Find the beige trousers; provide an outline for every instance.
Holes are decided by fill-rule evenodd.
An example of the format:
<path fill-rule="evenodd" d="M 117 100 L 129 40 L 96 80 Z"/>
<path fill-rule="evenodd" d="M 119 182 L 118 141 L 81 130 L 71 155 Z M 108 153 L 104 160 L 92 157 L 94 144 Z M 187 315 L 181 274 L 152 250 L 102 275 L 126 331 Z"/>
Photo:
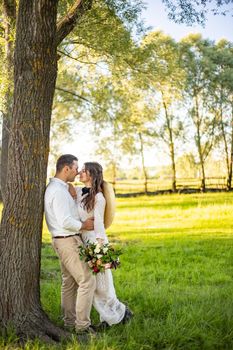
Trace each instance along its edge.
<path fill-rule="evenodd" d="M 52 244 L 60 259 L 60 263 L 62 275 L 61 303 L 64 316 L 64 322 L 65 326 L 75 326 L 78 331 L 86 328 L 91 324 L 90 315 L 93 299 L 94 291 L 96 287 L 96 282 L 95 278 L 91 273 L 86 263 L 80 260 L 78 247 L 83 244 L 79 236 L 72 236 L 74 237 L 60 238 L 58 239 L 54 238 Z"/>

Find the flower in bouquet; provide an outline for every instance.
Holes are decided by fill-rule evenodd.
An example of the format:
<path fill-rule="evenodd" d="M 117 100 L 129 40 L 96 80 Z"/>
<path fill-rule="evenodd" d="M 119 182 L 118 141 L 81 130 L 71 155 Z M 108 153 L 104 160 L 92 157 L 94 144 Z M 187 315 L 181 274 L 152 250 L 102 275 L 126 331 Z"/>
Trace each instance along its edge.
<path fill-rule="evenodd" d="M 79 251 L 80 259 L 85 261 L 94 274 L 96 274 L 100 272 L 104 272 L 107 268 L 114 268 L 116 269 L 120 264 L 119 257 L 122 253 L 120 249 L 115 248 L 110 244 L 109 243 L 103 244 L 87 242 L 86 246 L 81 246 L 79 247 Z"/>

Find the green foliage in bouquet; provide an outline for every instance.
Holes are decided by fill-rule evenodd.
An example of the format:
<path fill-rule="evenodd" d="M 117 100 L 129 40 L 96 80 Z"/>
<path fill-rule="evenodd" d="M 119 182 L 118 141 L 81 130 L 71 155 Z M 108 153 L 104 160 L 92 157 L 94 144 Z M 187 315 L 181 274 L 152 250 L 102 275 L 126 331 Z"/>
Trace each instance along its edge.
<path fill-rule="evenodd" d="M 80 259 L 83 260 L 88 263 L 89 268 L 92 270 L 93 274 L 96 274 L 100 272 L 104 272 L 106 269 L 110 268 L 114 268 L 116 269 L 120 264 L 119 257 L 122 253 L 121 249 L 117 249 L 112 246 L 111 244 L 107 243 L 102 245 L 98 243 L 94 243 L 88 242 L 86 246 L 79 246 L 79 251 Z"/>

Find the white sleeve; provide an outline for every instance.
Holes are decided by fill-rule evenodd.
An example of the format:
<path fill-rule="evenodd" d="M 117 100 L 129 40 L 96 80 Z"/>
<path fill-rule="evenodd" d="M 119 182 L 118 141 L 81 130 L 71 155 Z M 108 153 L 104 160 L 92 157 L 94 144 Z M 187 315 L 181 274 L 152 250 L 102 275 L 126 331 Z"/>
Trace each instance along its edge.
<path fill-rule="evenodd" d="M 104 225 L 104 216 L 106 201 L 102 193 L 98 193 L 95 198 L 94 217 L 94 229 L 96 237 L 96 238 L 105 239 L 106 237 L 106 235 Z"/>
<path fill-rule="evenodd" d="M 76 203 L 80 203 L 82 199 L 82 188 L 78 186 L 75 186 L 75 188 L 77 195 Z"/>
<path fill-rule="evenodd" d="M 82 224 L 81 221 L 75 219 L 72 215 L 69 205 L 69 198 L 68 201 L 64 200 L 64 195 L 61 191 L 57 191 L 54 195 L 51 205 L 53 209 L 54 214 L 58 223 L 60 227 L 73 232 L 78 232 L 81 228 Z M 70 196 L 69 192 L 66 194 Z"/>

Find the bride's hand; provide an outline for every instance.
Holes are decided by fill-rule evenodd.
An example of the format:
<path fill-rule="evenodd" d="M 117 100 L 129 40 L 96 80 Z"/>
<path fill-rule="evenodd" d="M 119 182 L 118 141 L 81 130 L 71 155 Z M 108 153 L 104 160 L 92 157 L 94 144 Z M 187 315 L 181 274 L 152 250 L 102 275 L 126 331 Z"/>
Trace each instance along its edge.
<path fill-rule="evenodd" d="M 111 269 L 111 265 L 112 267 L 111 263 L 107 263 L 104 265 L 105 269 Z"/>
<path fill-rule="evenodd" d="M 68 183 L 69 189 L 68 188 L 70 195 L 74 198 L 72 199 L 77 199 L 77 193 L 74 186 L 70 183 Z"/>
<path fill-rule="evenodd" d="M 104 244 L 104 240 L 100 238 L 95 239 L 98 241 L 96 242 L 102 246 Z"/>

